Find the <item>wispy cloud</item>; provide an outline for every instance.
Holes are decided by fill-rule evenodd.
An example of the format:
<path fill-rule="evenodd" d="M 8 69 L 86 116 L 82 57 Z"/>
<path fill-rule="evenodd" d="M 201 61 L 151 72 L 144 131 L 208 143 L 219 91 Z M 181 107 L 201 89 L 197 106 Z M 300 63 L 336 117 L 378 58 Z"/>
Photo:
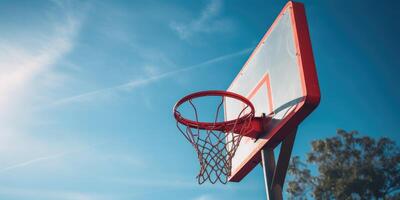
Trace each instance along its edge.
<path fill-rule="evenodd" d="M 68 154 L 69 153 L 61 153 L 57 154 L 48 156 L 44 156 L 40 157 L 30 160 L 26 161 L 16 164 L 0 169 L 0 173 L 4 172 L 18 168 L 27 166 L 33 164 L 37 162 L 53 159 L 59 158 Z"/>
<path fill-rule="evenodd" d="M 211 195 L 207 194 L 204 194 L 200 196 L 193 199 L 194 200 L 218 200 L 216 198 Z"/>
<path fill-rule="evenodd" d="M 31 93 L 34 88 L 32 82 L 39 76 L 49 70 L 51 66 L 69 52 L 74 47 L 74 39 L 80 27 L 81 21 L 73 15 L 66 13 L 61 21 L 49 20 L 48 24 L 43 29 L 43 31 L 33 31 L 25 30 L 21 26 L 19 32 L 26 32 L 32 34 L 6 38 L 0 38 L 0 61 L 0 109 L 4 115 L 4 110 L 14 110 L 16 103 L 20 103 L 22 97 L 27 93 Z M 27 40 L 30 42 L 22 42 Z"/>
<path fill-rule="evenodd" d="M 15 198 L 30 199 L 35 198 L 33 199 L 51 200 L 55 199 L 62 200 L 99 200 L 112 199 L 117 195 L 109 195 L 99 194 L 98 192 L 94 193 L 85 192 L 77 191 L 64 190 L 48 189 L 23 188 L 8 187 L 0 187 L 0 195 L 4 198 L 8 197 L 13 199 Z"/>
<path fill-rule="evenodd" d="M 0 24 L 0 111 L 0 160 L 2 167 L 9 166 L 1 170 L 5 171 L 29 165 L 33 163 L 58 157 L 63 155 L 56 154 L 42 157 L 38 157 L 38 155 L 45 155 L 49 152 L 62 152 L 62 144 L 49 142 L 44 139 L 38 137 L 39 134 L 32 134 L 31 130 L 29 126 L 42 119 L 40 115 L 33 116 L 31 110 L 34 104 L 42 98 L 46 98 L 43 92 L 45 83 L 52 84 L 60 80 L 54 78 L 52 82 L 44 80 L 54 71 L 55 65 L 73 50 L 83 21 L 78 9 L 71 9 L 61 1 L 60 4 L 54 4 L 51 8 L 40 10 L 34 10 L 38 14 L 28 16 L 35 16 L 30 19 L 29 24 L 33 26 L 28 26 L 20 21 L 16 21 L 11 23 Z M 11 165 L 19 160 L 28 160 L 25 162 L 18 163 L 13 166 Z M 22 12 L 17 11 L 14 14 L 19 16 Z M 32 11 L 23 10 L 28 13 Z M 31 161 L 32 157 L 37 157 Z"/>
<path fill-rule="evenodd" d="M 90 98 L 94 97 L 98 95 L 106 93 L 110 93 L 120 91 L 124 91 L 128 90 L 129 91 L 138 87 L 144 86 L 149 84 L 166 78 L 171 77 L 177 74 L 193 70 L 198 68 L 205 67 L 212 64 L 238 56 L 246 54 L 251 50 L 251 48 L 247 48 L 236 52 L 211 59 L 194 65 L 188 66 L 175 70 L 155 75 L 146 78 L 133 80 L 122 84 L 111 87 L 96 90 L 77 95 L 57 100 L 53 102 L 50 106 L 54 106 L 58 105 L 90 100 Z"/>
<path fill-rule="evenodd" d="M 90 149 L 90 148 L 104 144 L 105 143 L 101 143 L 97 144 L 94 144 L 82 149 L 76 149 L 65 152 L 61 152 L 61 153 L 44 156 L 39 157 L 25 161 L 15 164 L 9 166 L 4 168 L 0 169 L 0 173 L 15 169 L 17 168 L 26 167 L 35 163 L 49 160 L 56 159 L 63 157 L 70 154 L 82 152 Z"/>
<path fill-rule="evenodd" d="M 180 38 L 185 40 L 191 38 L 194 34 L 199 33 L 225 32 L 231 30 L 233 26 L 233 22 L 226 18 L 219 17 L 223 6 L 222 0 L 211 0 L 209 4 L 202 10 L 200 16 L 194 19 L 187 23 L 171 22 L 170 24 L 170 28 L 177 32 Z"/>
<path fill-rule="evenodd" d="M 111 163 L 113 163 L 114 166 L 118 165 L 123 166 L 128 166 L 132 169 L 144 169 L 149 167 L 149 163 L 145 156 L 142 156 L 142 153 L 128 152 L 130 153 L 122 152 L 117 152 L 103 151 L 102 148 L 96 148 L 96 150 L 91 154 L 90 155 L 91 162 L 96 163 L 100 165 L 107 165 Z M 113 146 L 111 143 L 109 146 Z"/>

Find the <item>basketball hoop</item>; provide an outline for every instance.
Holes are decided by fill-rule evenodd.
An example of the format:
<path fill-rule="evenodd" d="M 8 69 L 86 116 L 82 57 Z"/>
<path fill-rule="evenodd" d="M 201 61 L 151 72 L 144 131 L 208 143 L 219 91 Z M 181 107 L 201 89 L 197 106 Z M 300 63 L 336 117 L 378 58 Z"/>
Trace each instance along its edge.
<path fill-rule="evenodd" d="M 235 93 L 224 91 L 213 90 L 197 92 L 184 97 L 176 103 L 173 110 L 175 119 L 177 120 L 177 126 L 180 131 L 191 144 L 195 148 L 201 168 L 197 177 L 199 185 L 208 180 L 213 184 L 218 181 L 225 184 L 231 173 L 232 159 L 243 136 L 250 137 L 256 139 L 263 129 L 264 125 L 270 121 L 271 117 L 255 117 L 255 109 L 252 103 L 246 98 Z M 200 121 L 198 109 L 192 100 L 204 97 L 221 97 L 221 101 L 216 106 L 216 112 L 214 120 L 211 122 Z M 223 121 L 218 121 L 221 108 L 227 100 L 236 101 L 243 106 L 241 110 L 239 108 L 236 119 L 226 119 Z M 188 103 L 192 109 L 195 119 L 193 120 L 185 118 L 178 110 L 184 103 Z"/>

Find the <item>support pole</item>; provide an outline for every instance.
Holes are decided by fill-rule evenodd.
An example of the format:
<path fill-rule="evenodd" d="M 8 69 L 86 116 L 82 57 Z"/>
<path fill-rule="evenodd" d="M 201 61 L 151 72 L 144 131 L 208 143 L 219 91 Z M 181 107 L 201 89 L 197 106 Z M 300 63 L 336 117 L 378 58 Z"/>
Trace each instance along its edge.
<path fill-rule="evenodd" d="M 263 168 L 264 176 L 265 188 L 268 199 L 271 194 L 272 182 L 273 175 L 275 170 L 275 162 L 274 153 L 273 149 L 269 149 L 265 148 L 261 150 L 261 154 L 262 158 L 261 163 Z"/>
<path fill-rule="evenodd" d="M 261 151 L 263 171 L 264 173 L 264 178 L 266 187 L 267 199 L 270 200 L 283 200 L 282 191 L 283 187 L 288 167 L 295 138 L 297 130 L 297 126 L 291 133 L 287 135 L 285 139 L 282 142 L 277 163 L 275 164 L 274 154 L 273 149 L 269 149 L 265 148 Z"/>

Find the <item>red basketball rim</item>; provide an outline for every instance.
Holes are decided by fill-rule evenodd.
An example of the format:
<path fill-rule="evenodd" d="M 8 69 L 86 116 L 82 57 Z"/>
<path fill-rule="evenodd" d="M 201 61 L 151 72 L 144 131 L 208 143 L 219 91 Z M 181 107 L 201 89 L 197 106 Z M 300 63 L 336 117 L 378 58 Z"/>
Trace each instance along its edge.
<path fill-rule="evenodd" d="M 210 90 L 208 91 L 202 91 L 190 94 L 184 97 L 176 103 L 173 109 L 175 119 L 180 123 L 192 128 L 195 128 L 207 130 L 214 130 L 225 131 L 227 127 L 231 127 L 235 125 L 238 125 L 247 120 L 255 115 L 255 109 L 252 103 L 246 98 L 238 94 L 231 92 L 219 90 Z M 187 119 L 182 116 L 178 110 L 179 106 L 188 101 L 205 96 L 217 96 L 233 98 L 242 102 L 250 108 L 250 112 L 237 119 L 230 120 L 221 122 L 200 122 Z"/>

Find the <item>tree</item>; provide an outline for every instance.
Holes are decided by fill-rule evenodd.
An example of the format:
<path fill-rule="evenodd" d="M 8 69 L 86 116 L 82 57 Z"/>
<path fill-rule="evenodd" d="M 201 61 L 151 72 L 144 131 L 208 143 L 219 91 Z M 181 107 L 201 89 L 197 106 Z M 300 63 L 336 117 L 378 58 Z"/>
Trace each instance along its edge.
<path fill-rule="evenodd" d="M 312 142 L 312 151 L 307 154 L 306 164 L 297 156 L 293 157 L 289 166 L 288 171 L 291 179 L 288 183 L 287 191 L 290 199 L 305 199 L 309 198 L 318 199 L 400 199 L 400 152 L 394 141 L 384 137 L 377 140 L 366 136 L 360 137 L 357 131 L 347 132 L 343 130 L 337 130 L 337 136 L 320 140 L 316 140 Z M 316 170 L 310 170 L 307 165 L 312 165 Z"/>

